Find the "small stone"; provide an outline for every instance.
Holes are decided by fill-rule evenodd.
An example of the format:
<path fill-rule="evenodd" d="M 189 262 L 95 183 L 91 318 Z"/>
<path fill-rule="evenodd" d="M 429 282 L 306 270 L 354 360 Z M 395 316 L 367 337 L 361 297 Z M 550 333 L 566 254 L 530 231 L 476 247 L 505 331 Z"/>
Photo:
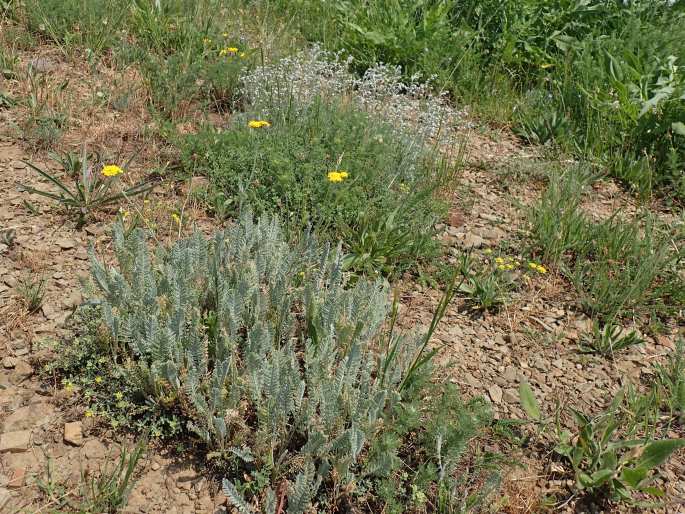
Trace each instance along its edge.
<path fill-rule="evenodd" d="M 86 233 L 93 236 L 97 236 L 103 234 L 106 230 L 106 226 L 103 224 L 98 224 L 93 224 L 86 227 L 85 228 Z"/>
<path fill-rule="evenodd" d="M 16 160 L 11 162 L 11 167 L 15 169 L 22 169 L 26 168 L 26 163 L 23 162 L 18 160 Z"/>
<path fill-rule="evenodd" d="M 470 373 L 465 373 L 464 378 L 464 382 L 471 387 L 478 389 L 482 387 L 482 384 Z"/>
<path fill-rule="evenodd" d="M 519 395 L 517 390 L 515 389 L 509 388 L 511 389 L 506 389 L 503 393 L 502 399 L 507 403 L 512 404 L 517 404 L 519 400 Z"/>
<path fill-rule="evenodd" d="M 14 368 L 13 381 L 17 384 L 22 382 L 28 378 L 32 375 L 34 371 L 31 365 L 29 365 L 26 361 L 22 360 L 17 360 Z"/>
<path fill-rule="evenodd" d="M 509 344 L 513 346 L 520 342 L 519 337 L 513 332 L 511 332 L 504 336 L 505 341 Z"/>
<path fill-rule="evenodd" d="M 72 422 L 64 424 L 64 434 L 63 438 L 65 442 L 71 444 L 75 446 L 81 446 L 83 442 L 82 426 L 82 422 Z"/>
<path fill-rule="evenodd" d="M 504 371 L 502 376 L 506 381 L 510 382 L 514 382 L 516 379 L 517 375 L 517 371 L 515 367 L 513 366 L 507 366 Z"/>
<path fill-rule="evenodd" d="M 12 369 L 16 366 L 17 362 L 17 358 L 10 356 L 6 356 L 3 360 L 3 367 L 6 369 Z"/>
<path fill-rule="evenodd" d="M 11 471 L 9 483 L 8 481 L 7 488 L 20 488 L 24 486 L 26 475 L 26 468 L 16 468 Z"/>
<path fill-rule="evenodd" d="M 500 404 L 502 400 L 503 395 L 503 391 L 502 390 L 499 386 L 495 385 L 491 385 L 488 389 L 488 393 L 490 397 L 495 404 Z"/>
<path fill-rule="evenodd" d="M 27 430 L 6 432 L 0 435 L 0 453 L 6 452 L 15 453 L 24 452 L 29 449 L 31 432 Z"/>
<path fill-rule="evenodd" d="M 103 443 L 96 439 L 90 439 L 84 443 L 81 452 L 87 459 L 92 460 L 97 460 L 104 459 L 107 455 L 107 449 Z"/>
<path fill-rule="evenodd" d="M 475 234 L 467 233 L 464 239 L 463 244 L 465 248 L 479 248 L 483 246 L 485 242 L 483 238 Z"/>
<path fill-rule="evenodd" d="M 70 294 L 70 295 L 63 299 L 62 303 L 63 307 L 68 309 L 70 308 L 79 306 L 82 302 L 82 296 L 80 292 L 77 291 Z"/>
<path fill-rule="evenodd" d="M 152 462 L 151 467 L 151 468 L 153 471 L 157 471 L 161 468 L 160 464 L 156 462 Z"/>
<path fill-rule="evenodd" d="M 63 238 L 56 240 L 56 244 L 63 250 L 67 250 L 72 249 L 76 246 L 76 241 L 72 239 Z"/>

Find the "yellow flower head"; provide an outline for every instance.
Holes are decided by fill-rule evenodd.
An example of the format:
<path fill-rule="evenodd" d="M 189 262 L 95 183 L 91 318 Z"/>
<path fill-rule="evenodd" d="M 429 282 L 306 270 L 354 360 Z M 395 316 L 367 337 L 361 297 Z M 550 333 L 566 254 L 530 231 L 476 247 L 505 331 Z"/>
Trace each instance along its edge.
<path fill-rule="evenodd" d="M 534 270 L 541 274 L 543 274 L 547 273 L 547 269 L 543 266 L 534 262 L 529 262 L 528 266 L 529 268 Z"/>
<path fill-rule="evenodd" d="M 341 170 L 334 170 L 329 172 L 328 171 L 327 177 L 329 181 L 334 183 L 341 182 L 347 178 L 349 177 L 349 173 L 347 171 Z"/>
<path fill-rule="evenodd" d="M 203 42 L 206 46 L 207 45 L 211 44 L 212 40 L 209 38 L 203 38 Z"/>
<path fill-rule="evenodd" d="M 221 49 L 219 53 L 220 56 L 234 55 L 238 53 L 239 49 L 235 47 L 226 47 L 222 49 Z"/>
<path fill-rule="evenodd" d="M 67 381 L 64 388 L 66 392 L 71 393 L 74 389 L 74 385 L 71 381 Z"/>
<path fill-rule="evenodd" d="M 174 213 L 172 213 L 171 216 L 175 223 L 180 226 L 181 224 L 181 220 L 178 214 Z"/>
<path fill-rule="evenodd" d="M 123 393 L 119 391 L 118 391 L 114 393 L 114 395 L 116 400 L 121 401 L 123 398 Z"/>
<path fill-rule="evenodd" d="M 99 384 L 103 382 L 103 378 L 101 376 L 97 376 L 94 381 L 95 381 L 95 383 Z"/>
<path fill-rule="evenodd" d="M 246 55 L 246 53 L 245 52 L 241 52 L 239 55 L 240 58 L 244 58 Z"/>
<path fill-rule="evenodd" d="M 226 38 L 230 35 L 226 32 L 225 32 L 222 34 L 224 38 Z"/>
<path fill-rule="evenodd" d="M 492 254 L 492 249 L 488 248 L 483 251 L 484 254 L 488 255 Z"/>
<path fill-rule="evenodd" d="M 498 269 L 502 271 L 503 271 L 507 269 L 506 265 L 502 264 L 501 264 L 497 266 Z"/>
<path fill-rule="evenodd" d="M 495 257 L 495 262 L 498 264 L 502 264 L 504 263 L 504 259 L 501 257 L 497 257 L 496 259 Z"/>
<path fill-rule="evenodd" d="M 123 171 L 120 167 L 116 165 L 111 164 L 103 167 L 102 172 L 103 175 L 107 177 L 113 177 L 123 173 Z"/>
<path fill-rule="evenodd" d="M 271 123 L 267 121 L 261 120 L 250 120 L 247 125 L 251 128 L 256 129 L 270 127 Z"/>
<path fill-rule="evenodd" d="M 86 418 L 87 417 L 93 417 L 94 415 L 94 411 L 90 409 L 87 409 L 84 414 Z"/>

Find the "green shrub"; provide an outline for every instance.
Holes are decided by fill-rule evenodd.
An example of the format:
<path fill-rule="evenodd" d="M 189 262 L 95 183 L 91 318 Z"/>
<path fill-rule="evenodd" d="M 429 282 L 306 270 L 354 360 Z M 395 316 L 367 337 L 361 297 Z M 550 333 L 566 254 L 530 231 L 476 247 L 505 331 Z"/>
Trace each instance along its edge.
<path fill-rule="evenodd" d="M 224 201 L 231 201 L 236 212 L 245 205 L 259 213 L 278 213 L 296 233 L 311 225 L 326 238 L 335 241 L 341 238 L 350 255 L 347 263 L 358 269 L 373 269 L 387 272 L 395 267 L 412 265 L 416 259 L 430 254 L 437 245 L 432 239 L 434 224 L 444 210 L 444 205 L 434 194 L 442 175 L 441 169 L 425 154 L 422 141 L 412 141 L 383 122 L 340 103 L 319 100 L 300 108 L 292 104 L 271 110 L 269 127 L 250 128 L 247 117 L 237 117 L 228 131 L 206 130 L 183 141 L 183 162 L 188 173 L 207 175 L 217 192 L 224 195 Z M 343 170 L 344 176 L 328 175 Z"/>
<path fill-rule="evenodd" d="M 101 398 L 125 381 L 123 411 L 141 404 L 156 408 L 159 416 L 172 414 L 182 420 L 181 429 L 204 446 L 208 461 L 227 475 L 223 486 L 232 503 L 243 511 L 272 501 L 276 487 L 288 487 L 288 512 L 303 512 L 313 502 L 321 510 L 365 505 L 373 511 L 404 512 L 422 509 L 426 501 L 439 502 L 449 513 L 481 500 L 485 490 L 472 487 L 479 470 L 465 472 L 459 463 L 488 416 L 484 404 L 477 400 L 464 405 L 453 388 L 428 382 L 430 353 L 424 354 L 427 335 L 398 335 L 394 330 L 395 308 L 388 332 L 385 328 L 391 308 L 386 284 L 361 280 L 347 288 L 341 266 L 342 254 L 305 236 L 297 245 L 288 244 L 278 223 L 265 217 L 256 222 L 247 214 L 232 227 L 208 240 L 198 233 L 169 247 L 149 251 L 141 229 L 126 237 L 120 225 L 113 230 L 117 266 L 107 268 L 91 253 L 94 299 L 89 303 L 100 305 L 87 330 L 95 344 L 80 344 L 68 370 L 80 375 L 94 370 L 102 378 L 87 380 L 88 398 Z M 87 362 L 99 354 L 95 363 L 79 370 L 76 361 Z M 93 328 L 100 318 L 102 330 Z"/>

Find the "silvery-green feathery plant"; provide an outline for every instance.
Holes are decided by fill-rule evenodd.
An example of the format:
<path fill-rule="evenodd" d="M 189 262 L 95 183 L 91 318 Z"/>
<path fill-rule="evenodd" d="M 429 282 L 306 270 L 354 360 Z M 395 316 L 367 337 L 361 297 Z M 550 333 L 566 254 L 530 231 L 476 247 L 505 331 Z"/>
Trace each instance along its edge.
<path fill-rule="evenodd" d="M 319 245 L 311 234 L 305 234 L 297 244 L 287 242 L 277 220 L 265 217 L 256 221 L 247 213 L 234 225 L 208 239 L 199 232 L 168 247 L 151 252 L 142 229 L 126 235 L 120 225 L 113 228 L 117 266 L 107 266 L 91 251 L 93 284 L 115 354 L 124 355 L 129 367 L 135 367 L 147 400 L 182 410 L 189 430 L 206 444 L 209 458 L 226 464 L 226 469 L 268 478 L 261 490 L 234 478 L 246 475 L 234 473 L 224 480 L 224 491 L 239 512 L 275 512 L 276 487 L 287 484 L 287 513 L 302 513 L 313 503 L 334 502 L 333 496 L 353 495 L 355 485 L 400 476 L 403 438 L 416 435 L 415 444 L 426 444 L 426 450 L 413 450 L 420 465 L 432 470 L 436 484 L 447 484 L 482 414 L 468 413 L 440 424 L 423 418 L 415 403 L 427 386 L 416 363 L 425 363 L 426 335 L 398 335 L 394 328 L 397 311 L 385 282 L 359 280 L 352 286 L 346 285 L 340 249 Z M 400 421 L 415 409 L 413 421 Z M 417 427 L 403 432 L 398 427 L 403 424 Z M 411 497 L 423 498 L 412 488 Z M 434 426 L 430 434 L 422 425 Z"/>

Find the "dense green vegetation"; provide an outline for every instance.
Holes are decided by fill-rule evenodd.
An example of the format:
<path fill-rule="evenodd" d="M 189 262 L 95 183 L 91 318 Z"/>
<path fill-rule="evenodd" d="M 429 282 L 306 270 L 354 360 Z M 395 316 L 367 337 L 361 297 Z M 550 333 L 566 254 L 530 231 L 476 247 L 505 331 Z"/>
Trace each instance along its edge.
<path fill-rule="evenodd" d="M 433 198 L 435 190 L 440 184 L 440 168 L 427 153 L 424 144 L 396 131 L 383 120 L 374 120 L 366 114 L 333 102 L 319 99 L 302 109 L 292 109 L 292 102 L 274 105 L 270 110 L 270 127 L 252 128 L 250 122 L 258 121 L 259 115 L 236 117 L 228 131 L 203 131 L 184 140 L 184 169 L 209 177 L 214 190 L 209 193 L 214 205 L 221 201 L 222 215 L 234 216 L 245 205 L 259 212 L 277 213 L 297 234 L 310 225 L 319 234 L 334 242 L 341 240 L 349 252 L 347 264 L 370 271 L 391 271 L 395 266 L 406 267 L 436 250 L 433 228 L 443 209 L 442 201 Z"/>
<path fill-rule="evenodd" d="M 509 122 L 522 137 L 534 144 L 554 143 L 564 151 L 577 155 L 633 185 L 642 193 L 650 193 L 655 186 L 682 198 L 685 194 L 685 5 L 682 1 L 598 1 L 584 0 L 430 1 L 383 0 L 369 3 L 359 0 L 336 2 L 304 0 L 296 2 L 282 1 L 278 3 L 283 12 L 292 17 L 308 40 L 323 42 L 327 47 L 350 52 L 360 73 L 379 61 L 400 65 L 407 76 L 419 73 L 425 78 L 433 77 L 435 87 L 449 91 L 457 102 L 464 102 L 493 122 Z"/>

